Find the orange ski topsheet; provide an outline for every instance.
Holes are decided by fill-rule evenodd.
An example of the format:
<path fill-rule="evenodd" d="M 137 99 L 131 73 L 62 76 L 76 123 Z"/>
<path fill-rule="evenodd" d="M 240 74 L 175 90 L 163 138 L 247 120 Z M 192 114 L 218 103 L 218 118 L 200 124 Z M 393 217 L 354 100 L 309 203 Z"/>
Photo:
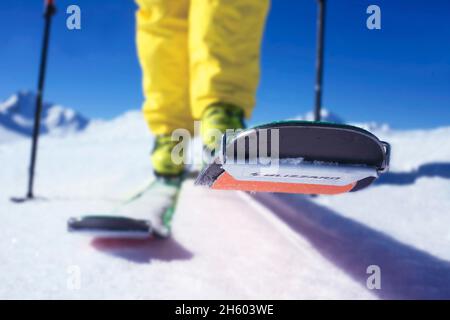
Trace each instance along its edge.
<path fill-rule="evenodd" d="M 289 193 L 312 194 L 337 194 L 349 192 L 354 187 L 356 183 L 354 183 L 342 186 L 324 185 L 312 184 L 290 183 L 280 182 L 253 181 L 236 180 L 231 175 L 224 171 L 214 182 L 211 188 L 225 190 L 236 190 L 260 192 L 274 192 Z"/>

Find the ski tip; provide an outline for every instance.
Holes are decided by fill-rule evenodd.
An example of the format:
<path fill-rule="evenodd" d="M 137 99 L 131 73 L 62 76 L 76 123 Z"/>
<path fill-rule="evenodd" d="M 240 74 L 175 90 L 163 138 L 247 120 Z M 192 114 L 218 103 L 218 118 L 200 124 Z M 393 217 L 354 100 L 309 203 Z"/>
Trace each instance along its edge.
<path fill-rule="evenodd" d="M 298 194 L 316 194 L 333 195 L 356 191 L 366 188 L 382 174 L 388 170 L 390 154 L 390 146 L 366 130 L 354 126 L 328 123 L 306 121 L 284 121 L 264 125 L 245 130 L 236 135 L 223 136 L 220 155 L 215 161 L 202 170 L 194 184 L 220 190 L 237 190 L 255 192 L 276 192 Z M 267 155 L 267 150 L 271 150 L 270 154 L 277 155 L 272 159 Z"/>
<path fill-rule="evenodd" d="M 92 237 L 101 238 L 116 238 L 139 239 L 145 239 L 153 236 L 153 230 L 150 221 L 124 217 L 108 216 L 100 216 L 96 215 L 92 216 L 72 217 L 68 219 L 67 226 L 67 232 L 87 235 Z"/>

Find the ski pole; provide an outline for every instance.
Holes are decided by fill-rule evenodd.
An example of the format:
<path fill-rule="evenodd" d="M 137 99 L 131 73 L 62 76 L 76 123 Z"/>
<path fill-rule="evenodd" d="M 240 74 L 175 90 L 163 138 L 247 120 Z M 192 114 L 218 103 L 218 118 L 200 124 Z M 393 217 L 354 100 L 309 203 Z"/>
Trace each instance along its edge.
<path fill-rule="evenodd" d="M 315 94 L 315 98 L 314 121 L 320 121 L 321 119 L 322 89 L 323 75 L 323 63 L 324 41 L 325 18 L 326 0 L 317 0 L 318 7 L 317 20 L 317 35 L 316 42 L 317 40 L 316 49 L 316 73 Z"/>
<path fill-rule="evenodd" d="M 54 14 L 55 14 L 56 8 L 53 0 L 45 0 L 45 5 L 44 14 L 45 22 L 43 39 L 38 80 L 38 85 L 34 118 L 34 122 L 29 169 L 28 184 L 28 188 L 25 200 L 33 199 L 34 196 L 33 191 L 34 178 L 38 144 L 40 125 L 40 121 L 42 110 L 42 102 L 44 87 L 46 69 L 47 57 L 50 33 L 51 19 Z"/>

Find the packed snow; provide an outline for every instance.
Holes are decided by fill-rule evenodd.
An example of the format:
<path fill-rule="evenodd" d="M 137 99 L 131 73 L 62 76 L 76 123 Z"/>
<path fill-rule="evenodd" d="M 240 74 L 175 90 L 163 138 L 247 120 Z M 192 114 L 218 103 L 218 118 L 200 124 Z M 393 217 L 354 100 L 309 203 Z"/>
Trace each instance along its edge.
<path fill-rule="evenodd" d="M 341 117 L 336 114 L 325 108 L 322 108 L 320 111 L 321 120 L 323 121 L 337 123 L 343 123 L 345 122 Z M 301 120 L 310 121 L 314 121 L 315 119 L 315 115 L 313 111 L 310 111 L 305 114 L 297 117 L 294 119 Z"/>
<path fill-rule="evenodd" d="M 340 116 L 336 114 L 325 108 L 322 108 L 320 111 L 321 121 L 342 124 L 349 124 L 360 127 L 366 130 L 373 132 L 386 132 L 390 129 L 388 123 L 366 122 L 361 123 L 355 122 L 350 123 L 345 120 Z M 315 117 L 314 112 L 310 111 L 305 114 L 295 117 L 294 120 L 314 121 Z"/>
<path fill-rule="evenodd" d="M 214 191 L 194 186 L 190 179 L 184 185 L 173 225 L 172 239 L 142 241 L 96 240 L 68 233 L 65 228 L 68 217 L 91 213 L 103 213 L 111 211 L 124 199 L 146 185 L 151 176 L 149 156 L 153 140 L 140 114 L 136 110 L 113 120 L 91 122 L 84 131 L 61 136 L 46 135 L 41 140 L 37 165 L 36 190 L 37 200 L 20 204 L 11 203 L 8 197 L 24 195 L 29 154 L 29 139 L 9 140 L 5 134 L 15 134 L 4 128 L 0 132 L 0 219 L 0 298 L 7 299 L 61 298 L 66 299 L 90 298 L 159 299 L 316 299 L 320 298 L 351 299 L 450 298 L 450 127 L 427 130 L 401 131 L 386 128 L 373 132 L 393 145 L 391 170 L 373 186 L 360 192 L 341 195 L 312 197 L 299 195 L 252 194 L 230 191 Z M 369 266 L 379 266 L 381 289 L 369 289 L 367 283 Z"/>

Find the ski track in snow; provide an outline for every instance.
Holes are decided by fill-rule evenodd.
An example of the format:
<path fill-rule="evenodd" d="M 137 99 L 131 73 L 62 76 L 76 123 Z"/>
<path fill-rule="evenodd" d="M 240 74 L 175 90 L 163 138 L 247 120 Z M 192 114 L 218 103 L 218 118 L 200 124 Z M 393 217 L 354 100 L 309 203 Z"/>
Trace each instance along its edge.
<path fill-rule="evenodd" d="M 0 212 L 2 223 L 0 235 L 0 298 L 127 299 L 288 299 L 319 298 L 344 299 L 450 298 L 450 157 L 450 128 L 409 131 L 384 131 L 378 134 L 393 145 L 392 170 L 372 187 L 364 191 L 336 196 L 311 197 L 298 195 L 253 194 L 225 191 L 215 191 L 193 186 L 191 179 L 185 182 L 173 226 L 173 237 L 165 241 L 152 239 L 147 241 L 96 240 L 66 233 L 67 217 L 88 213 L 109 212 L 123 199 L 147 183 L 150 171 L 149 156 L 152 139 L 139 113 L 131 112 L 113 121 L 92 123 L 84 132 L 61 138 L 48 136 L 42 138 L 37 163 L 36 193 L 43 199 L 18 205 L 10 202 L 8 197 L 24 195 L 30 142 L 22 139 L 0 143 Z M 381 269 L 381 290 L 366 289 L 366 267 L 377 264 Z"/>

